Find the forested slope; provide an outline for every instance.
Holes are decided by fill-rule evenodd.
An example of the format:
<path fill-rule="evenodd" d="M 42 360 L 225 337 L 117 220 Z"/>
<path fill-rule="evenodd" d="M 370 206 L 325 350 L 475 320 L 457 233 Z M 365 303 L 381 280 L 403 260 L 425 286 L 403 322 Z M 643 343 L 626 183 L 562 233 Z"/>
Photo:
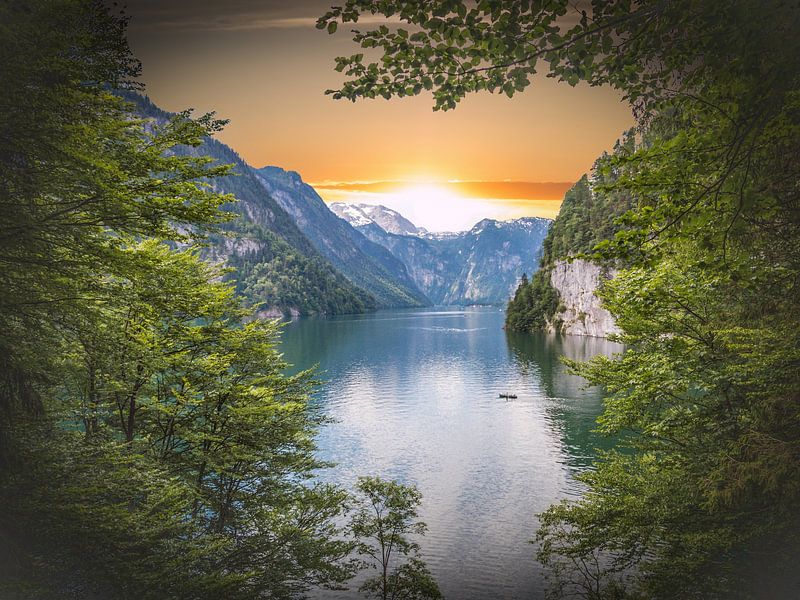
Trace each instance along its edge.
<path fill-rule="evenodd" d="M 564 324 L 565 311 L 572 308 L 566 305 L 567 299 L 561 297 L 552 284 L 553 269 L 560 263 L 568 270 L 569 258 L 580 257 L 591 258 L 595 247 L 600 243 L 612 240 L 622 226 L 616 220 L 633 207 L 632 195 L 606 189 L 613 181 L 613 175 L 603 173 L 603 166 L 611 157 L 605 156 L 599 158 L 594 166 L 591 180 L 586 174 L 566 193 L 559 212 L 544 241 L 540 269 L 529 279 L 525 277 L 507 306 L 506 328 L 518 331 L 535 331 L 549 327 L 558 331 Z M 620 157 L 634 150 L 634 132 L 630 131 L 624 136 L 623 141 L 615 146 L 614 155 Z M 575 263 L 570 275 L 577 278 L 593 268 L 582 260 Z M 601 262 L 601 271 L 609 272 L 619 260 Z"/>
<path fill-rule="evenodd" d="M 347 494 L 316 481 L 315 434 L 321 420 L 310 404 L 311 381 L 308 372 L 289 377 L 276 345 L 279 328 L 273 321 L 252 319 L 216 266 L 201 259 L 203 236 L 227 221 L 220 207 L 231 199 L 205 184 L 227 175 L 227 154 L 207 161 L 198 154 L 222 125 L 209 116 L 178 116 L 154 123 L 133 117 L 129 105 L 110 90 L 135 87 L 139 70 L 125 39 L 125 19 L 99 1 L 0 2 L 0 214 L 0 595 L 10 600 L 107 599 L 293 598 L 318 585 L 338 585 L 352 575 L 351 548 L 339 528 Z M 277 252 L 283 245 L 301 254 L 304 242 L 268 202 L 250 198 L 236 206 L 273 211 L 271 224 L 260 226 Z M 335 282 L 331 266 L 322 266 L 320 277 Z M 314 259 L 303 254 L 301 266 L 307 272 Z"/>
<path fill-rule="evenodd" d="M 218 164 L 233 164 L 230 174 L 214 179 L 213 188 L 220 193 L 231 195 L 236 201 L 223 206 L 224 210 L 235 213 L 236 218 L 221 225 L 218 233 L 209 236 L 209 245 L 204 254 L 208 259 L 223 262 L 234 268 L 225 278 L 235 283 L 236 292 L 256 309 L 275 309 L 303 314 L 315 313 L 328 314 L 354 313 L 375 309 L 376 301 L 372 295 L 346 279 L 314 246 L 298 227 L 293 219 L 268 192 L 248 165 L 229 146 L 207 136 L 197 148 L 178 146 L 172 150 L 177 154 L 212 157 Z M 146 118 L 164 123 L 171 115 L 155 106 L 147 97 L 129 93 L 123 96 L 135 105 L 137 113 Z"/>

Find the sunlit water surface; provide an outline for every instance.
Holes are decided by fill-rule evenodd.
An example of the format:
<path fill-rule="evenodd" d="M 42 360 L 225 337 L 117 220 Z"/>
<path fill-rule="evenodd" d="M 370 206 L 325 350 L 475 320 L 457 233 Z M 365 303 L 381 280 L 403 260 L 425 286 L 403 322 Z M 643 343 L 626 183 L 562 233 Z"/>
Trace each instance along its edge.
<path fill-rule="evenodd" d="M 449 599 L 540 598 L 544 592 L 543 574 L 535 559 L 536 514 L 562 498 L 577 496 L 581 490 L 573 475 L 590 465 L 596 448 L 606 447 L 610 442 L 591 432 L 602 406 L 598 389 L 584 389 L 585 381 L 567 374 L 559 356 L 582 359 L 621 351 L 620 345 L 594 338 L 512 334 L 502 330 L 504 313 L 496 308 L 384 311 L 362 316 L 299 319 L 285 327 L 281 351 L 295 370 L 319 365 L 319 377 L 326 382 L 316 396 L 325 414 L 336 421 L 321 430 L 318 440 L 320 458 L 337 463 L 320 477 L 350 488 L 359 475 L 375 475 L 417 485 L 424 497 L 420 513 L 430 530 L 421 541 L 423 556 Z M 323 592 L 314 597 L 356 598 L 357 592 Z M 516 400 L 499 399 L 500 392 L 517 394 Z"/>

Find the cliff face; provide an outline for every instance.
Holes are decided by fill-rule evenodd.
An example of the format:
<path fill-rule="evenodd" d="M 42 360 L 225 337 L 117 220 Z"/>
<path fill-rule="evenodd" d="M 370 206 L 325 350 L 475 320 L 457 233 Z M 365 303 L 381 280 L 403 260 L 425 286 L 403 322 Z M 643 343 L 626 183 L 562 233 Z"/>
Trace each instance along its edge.
<path fill-rule="evenodd" d="M 522 274 L 534 272 L 540 257 L 542 244 L 552 221 L 541 218 L 522 218 L 511 221 L 482 220 L 460 238 L 455 256 L 459 271 L 451 284 L 444 300 L 444 304 L 496 303 L 505 301 L 512 296 Z M 447 244 L 448 240 L 442 240 L 439 244 Z"/>
<path fill-rule="evenodd" d="M 585 260 L 577 259 L 571 262 L 564 260 L 556 261 L 550 273 L 550 284 L 559 296 L 559 306 L 552 318 L 547 321 L 546 329 L 551 332 L 598 337 L 606 337 L 620 332 L 611 313 L 603 307 L 596 293 L 603 282 L 614 277 L 616 273 L 615 269 L 605 268 Z"/>
<path fill-rule="evenodd" d="M 595 167 L 591 178 L 585 175 L 567 192 L 557 217 L 544 240 L 540 270 L 529 280 L 523 280 L 508 306 L 505 325 L 509 330 L 526 331 L 547 331 L 586 336 L 605 337 L 620 332 L 612 316 L 603 306 L 595 294 L 604 281 L 615 276 L 615 264 L 600 264 L 572 257 L 592 255 L 597 244 L 613 238 L 624 226 L 618 218 L 633 206 L 633 198 L 618 192 L 608 192 L 602 185 L 612 182 L 614 175 Z M 631 133 L 615 148 L 615 152 L 622 152 L 634 142 Z"/>

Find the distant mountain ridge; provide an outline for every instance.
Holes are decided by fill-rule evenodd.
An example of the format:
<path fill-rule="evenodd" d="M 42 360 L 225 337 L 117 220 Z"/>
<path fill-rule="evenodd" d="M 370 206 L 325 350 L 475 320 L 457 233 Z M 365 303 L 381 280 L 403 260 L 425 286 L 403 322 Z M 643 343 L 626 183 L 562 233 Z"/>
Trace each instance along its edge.
<path fill-rule="evenodd" d="M 294 220 L 299 229 L 309 238 L 319 252 L 353 283 L 369 291 L 382 307 L 412 307 L 430 305 L 429 301 L 411 279 L 404 264 L 382 246 L 369 240 L 349 223 L 337 217 L 312 187 L 304 182 L 298 173 L 273 166 L 252 170 L 269 193 Z"/>
<path fill-rule="evenodd" d="M 234 282 L 237 293 L 262 316 L 276 316 L 282 314 L 330 314 L 357 313 L 373 310 L 379 305 L 375 297 L 343 276 L 315 247 L 311 240 L 302 232 L 291 215 L 276 201 L 248 165 L 228 146 L 212 138 L 205 138 L 199 148 L 177 147 L 174 152 L 198 156 L 209 156 L 219 163 L 233 165 L 231 175 L 214 179 L 210 184 L 219 192 L 232 194 L 238 201 L 222 208 L 237 214 L 236 218 L 220 226 L 220 232 L 211 234 L 204 255 L 209 260 L 225 263 L 234 269 L 227 277 Z M 155 106 L 146 96 L 122 91 L 123 98 L 130 102 L 138 116 L 163 124 L 174 115 Z"/>
<path fill-rule="evenodd" d="M 423 236 L 428 233 L 426 229 L 417 226 L 396 211 L 381 205 L 377 205 L 354 203 L 331 203 L 330 209 L 339 216 L 354 226 L 363 226 L 374 222 L 386 232 L 399 235 L 414 235 Z"/>
<path fill-rule="evenodd" d="M 382 206 L 341 203 L 334 203 L 329 206 L 338 216 L 347 221 L 372 241 L 384 246 L 405 265 L 414 283 L 436 305 L 499 304 L 507 302 L 517 285 L 523 273 L 532 273 L 538 268 L 543 242 L 552 220 L 536 217 L 522 218 L 510 221 L 483 219 L 468 231 L 443 234 L 430 233 L 416 226 L 397 212 Z M 394 231 L 389 231 L 381 222 Z"/>

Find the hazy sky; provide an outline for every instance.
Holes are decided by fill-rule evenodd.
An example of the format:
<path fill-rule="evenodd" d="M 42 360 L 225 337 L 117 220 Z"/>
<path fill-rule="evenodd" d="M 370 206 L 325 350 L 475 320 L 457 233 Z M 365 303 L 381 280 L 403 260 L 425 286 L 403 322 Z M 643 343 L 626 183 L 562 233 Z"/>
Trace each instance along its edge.
<path fill-rule="evenodd" d="M 507 218 L 528 215 L 554 216 L 567 183 L 577 180 L 603 150 L 610 149 L 621 132 L 632 124 L 630 110 L 613 90 L 580 86 L 572 88 L 541 76 L 526 92 L 511 99 L 500 95 L 479 94 L 467 97 L 455 111 L 433 113 L 430 95 L 390 100 L 334 101 L 323 92 L 342 83 L 341 75 L 333 70 L 335 56 L 356 52 L 345 27 L 332 37 L 314 28 L 315 18 L 325 12 L 333 0 L 291 0 L 280 2 L 257 0 L 184 0 L 180 1 L 132 0 L 126 3 L 132 20 L 129 32 L 132 49 L 141 61 L 148 95 L 163 108 L 174 111 L 194 106 L 198 111 L 214 111 L 231 122 L 219 137 L 253 166 L 275 165 L 297 171 L 328 200 L 379 201 L 407 214 L 420 225 L 436 230 L 464 228 L 484 216 Z M 525 182 L 559 182 L 556 186 L 536 186 Z M 450 184 L 454 179 L 481 185 Z"/>

